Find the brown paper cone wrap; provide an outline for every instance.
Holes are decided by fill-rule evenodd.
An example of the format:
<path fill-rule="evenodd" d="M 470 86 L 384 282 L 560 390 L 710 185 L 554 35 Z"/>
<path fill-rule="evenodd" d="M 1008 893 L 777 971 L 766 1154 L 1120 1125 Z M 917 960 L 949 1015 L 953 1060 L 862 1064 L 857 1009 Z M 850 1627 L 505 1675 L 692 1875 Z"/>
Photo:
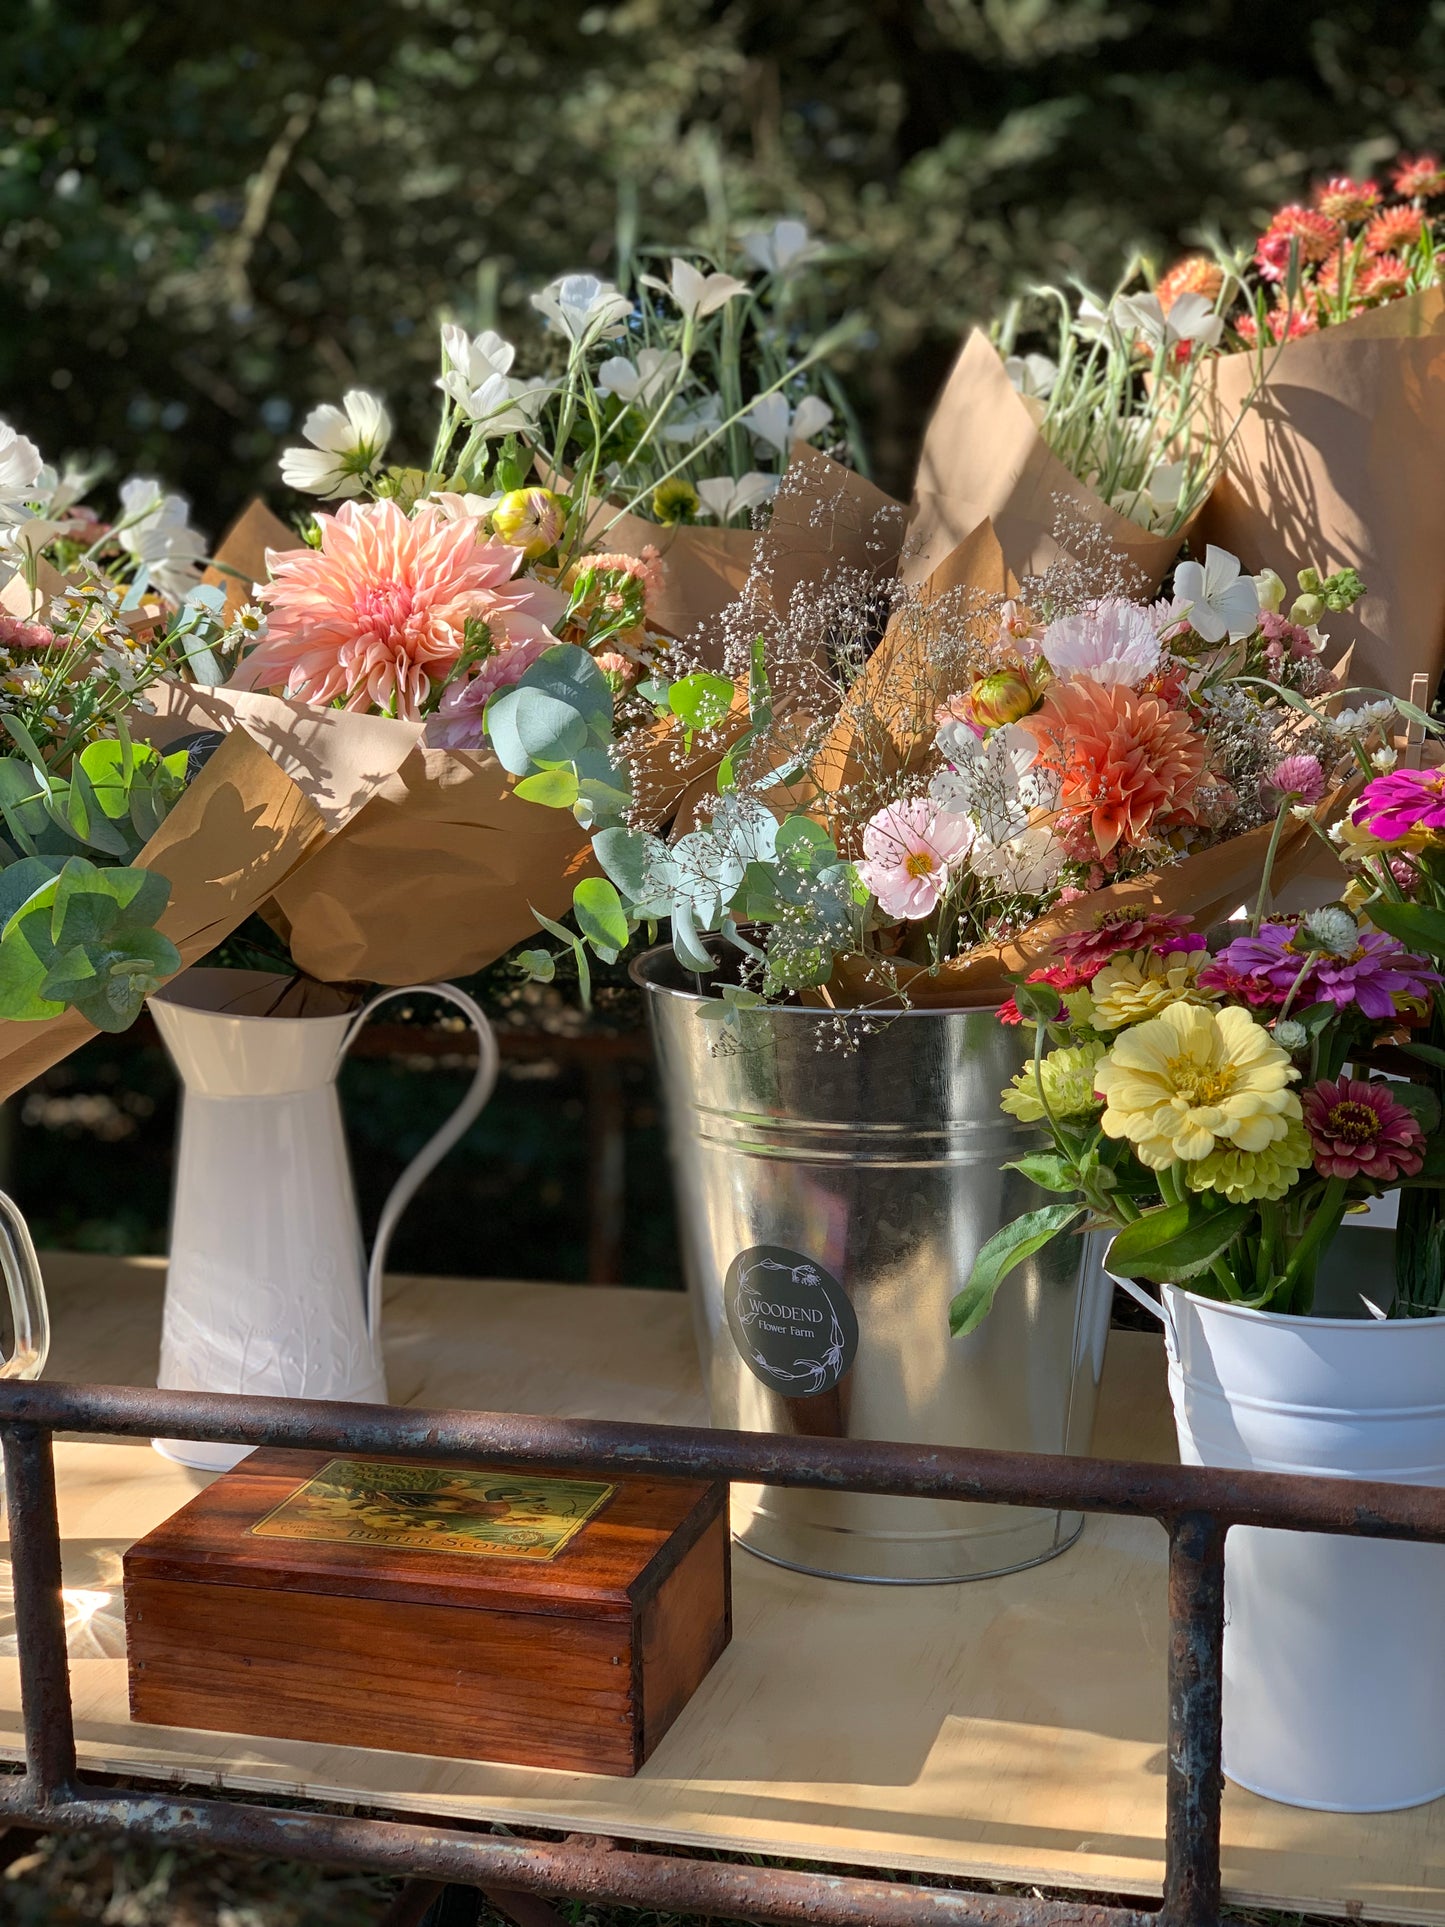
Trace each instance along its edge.
<path fill-rule="evenodd" d="M 1328 619 L 1331 641 L 1354 641 L 1356 684 L 1392 691 L 1407 689 L 1413 672 L 1427 671 L 1433 686 L 1445 664 L 1445 544 L 1440 535 L 1441 502 L 1445 499 L 1445 292 L 1435 287 L 1265 353 L 1263 387 L 1229 443 L 1222 477 L 1201 516 L 1198 537 L 1233 551 L 1249 569 L 1272 567 L 1291 584 L 1300 567 L 1357 568 L 1368 591 L 1352 611 Z M 1232 419 L 1261 371 L 1256 355 L 1241 352 L 1216 362 L 1220 419 Z"/>
<path fill-rule="evenodd" d="M 999 353 L 981 331 L 974 330 L 967 339 L 935 407 L 924 438 L 902 571 L 904 581 L 925 582 L 980 523 L 991 521 L 1009 569 L 1016 578 L 1041 573 L 1060 552 L 1053 532 L 1062 508 L 1099 529 L 1139 572 L 1141 594 L 1154 594 L 1177 556 L 1185 535 L 1150 534 L 1112 508 L 1067 469 L 1044 441 L 1026 404 L 1010 382 Z"/>
<path fill-rule="evenodd" d="M 274 760 L 240 731 L 217 749 L 137 858 L 138 863 L 168 877 L 171 899 L 158 927 L 178 948 L 185 966 L 197 961 L 270 897 L 276 885 L 326 834 L 319 812 Z M 48 1022 L 0 1022 L 0 1096 L 10 1095 L 99 1033 L 77 1013 L 71 1010 Z"/>

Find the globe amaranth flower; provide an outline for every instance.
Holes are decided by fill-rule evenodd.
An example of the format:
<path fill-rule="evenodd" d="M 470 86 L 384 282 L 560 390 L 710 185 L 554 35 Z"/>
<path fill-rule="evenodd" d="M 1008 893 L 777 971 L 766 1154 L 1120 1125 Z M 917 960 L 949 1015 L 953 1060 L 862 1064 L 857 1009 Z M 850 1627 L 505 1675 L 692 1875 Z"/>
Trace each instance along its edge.
<path fill-rule="evenodd" d="M 1422 833 L 1433 836 L 1445 835 L 1445 769 L 1420 770 L 1393 769 L 1369 781 L 1351 813 L 1353 822 L 1384 843 L 1394 843 Z"/>
<path fill-rule="evenodd" d="M 1204 771 L 1207 745 L 1184 715 L 1124 684 L 1106 685 L 1082 678 L 1050 685 L 1040 709 L 1019 724 L 1039 742 L 1038 764 L 1059 775 L 1059 808 L 1085 826 L 1100 856 L 1108 857 L 1120 843 L 1136 845 L 1162 817 L 1189 820 L 1189 803 Z"/>
<path fill-rule="evenodd" d="M 1312 1147 L 1302 1121 L 1290 1119 L 1283 1137 L 1257 1151 L 1219 1148 L 1185 1170 L 1189 1189 L 1217 1191 L 1233 1204 L 1282 1199 L 1312 1163 Z"/>
<path fill-rule="evenodd" d="M 1314 1002 L 1329 1001 L 1341 1009 L 1355 1004 L 1371 1020 L 1395 1017 L 1403 1005 L 1425 1000 L 1439 975 L 1392 937 L 1372 929 L 1357 927 L 1355 944 L 1347 955 L 1318 954 L 1305 970 L 1308 957 L 1323 946 L 1311 943 L 1307 927 L 1290 923 L 1266 923 L 1255 937 L 1241 936 L 1223 948 L 1199 974 L 1200 986 L 1242 998 L 1255 1007 L 1282 1004 L 1293 989 L 1293 1006 L 1301 1009 Z M 1320 927 L 1315 934 L 1326 937 L 1331 933 Z M 1349 913 L 1335 912 L 1341 920 Z"/>
<path fill-rule="evenodd" d="M 1385 1083 L 1343 1077 L 1337 1080 L 1322 1080 L 1302 1094 L 1303 1119 L 1310 1138 L 1315 1169 L 1325 1177 L 1349 1180 L 1361 1175 L 1385 1184 L 1416 1175 L 1423 1165 L 1426 1138 L 1416 1116 L 1393 1097 Z"/>
<path fill-rule="evenodd" d="M 938 810 L 928 798 L 912 798 L 885 806 L 866 825 L 863 832 L 864 858 L 855 866 L 860 879 L 873 894 L 887 917 L 917 921 L 932 913 L 947 886 L 950 865 L 967 853 L 974 837 L 973 827 L 965 816 Z"/>
<path fill-rule="evenodd" d="M 1158 949 L 1118 955 L 1106 963 L 1090 984 L 1093 1026 L 1100 1030 L 1114 1030 L 1157 1016 L 1166 1006 L 1182 1000 L 1206 1005 L 1216 1001 L 1217 993 L 1199 987 L 1196 974 L 1208 955 L 1201 943 L 1193 950 Z"/>
<path fill-rule="evenodd" d="M 1089 1115 L 1098 1110 L 1100 1101 L 1095 1092 L 1094 1072 L 1106 1049 L 1102 1043 L 1092 1041 L 1081 1045 L 1060 1047 L 1043 1056 L 1037 1069 L 1032 1062 L 1013 1079 L 1000 1098 L 1003 1108 L 1024 1123 L 1043 1121 L 1047 1112 L 1059 1120 Z"/>
<path fill-rule="evenodd" d="M 1324 772 L 1317 758 L 1311 755 L 1301 754 L 1285 758 L 1259 780 L 1261 800 L 1267 807 L 1277 808 L 1284 798 L 1291 797 L 1303 804 L 1313 806 L 1323 798 L 1326 785 Z"/>
<path fill-rule="evenodd" d="M 1284 1140 L 1301 1113 L 1299 1099 L 1287 1086 L 1300 1076 L 1287 1055 L 1246 1010 L 1233 1005 L 1217 1011 L 1178 1001 L 1153 1018 L 1124 1031 L 1095 1069 L 1095 1086 L 1107 1103 L 1100 1123 L 1106 1136 L 1129 1141 L 1142 1165 L 1157 1170 L 1200 1161 L 1219 1148 L 1258 1153 Z"/>

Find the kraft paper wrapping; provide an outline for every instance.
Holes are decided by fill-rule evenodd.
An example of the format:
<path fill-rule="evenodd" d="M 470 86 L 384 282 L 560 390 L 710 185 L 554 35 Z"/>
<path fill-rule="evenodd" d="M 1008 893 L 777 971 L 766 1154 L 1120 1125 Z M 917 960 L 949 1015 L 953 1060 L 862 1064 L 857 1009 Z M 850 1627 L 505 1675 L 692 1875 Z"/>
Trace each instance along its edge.
<path fill-rule="evenodd" d="M 1331 636 L 1355 642 L 1355 683 L 1399 693 L 1420 670 L 1435 683 L 1445 665 L 1445 543 L 1440 537 L 1441 502 L 1445 497 L 1445 291 L 1435 288 L 1381 307 L 1265 354 L 1263 387 L 1229 443 L 1224 472 L 1200 518 L 1199 536 L 1237 554 L 1249 569 L 1273 567 L 1292 584 L 1295 571 L 1308 564 L 1326 573 L 1352 565 L 1363 578 L 1368 592 L 1351 612 L 1330 618 Z M 1232 418 L 1260 369 L 1254 355 L 1240 352 L 1215 364 L 1220 417 Z"/>
<path fill-rule="evenodd" d="M 196 962 L 270 897 L 278 881 L 326 836 L 320 813 L 274 760 L 241 731 L 216 750 L 138 857 L 139 864 L 165 875 L 171 884 L 170 901 L 158 927 L 179 949 L 184 965 Z M 48 1022 L 0 1022 L 0 1096 L 9 1096 L 99 1033 L 77 1013 L 70 1011 Z"/>
<path fill-rule="evenodd" d="M 1044 441 L 1026 404 L 1010 382 L 999 353 L 982 332 L 975 329 L 964 344 L 930 419 L 920 460 L 902 575 L 909 582 L 925 582 L 974 528 L 986 520 L 993 524 L 1008 568 L 1018 578 L 1041 573 L 1060 552 L 1054 532 L 1062 511 L 1098 528 L 1140 573 L 1139 593 L 1153 595 L 1179 553 L 1185 535 L 1150 534 L 1106 504 L 1091 488 L 1072 475 Z"/>

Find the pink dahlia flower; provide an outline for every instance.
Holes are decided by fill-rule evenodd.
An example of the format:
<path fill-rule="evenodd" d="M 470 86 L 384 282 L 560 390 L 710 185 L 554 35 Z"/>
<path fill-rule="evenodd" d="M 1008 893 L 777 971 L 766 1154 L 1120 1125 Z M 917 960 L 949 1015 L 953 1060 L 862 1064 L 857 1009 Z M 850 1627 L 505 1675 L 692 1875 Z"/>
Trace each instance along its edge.
<path fill-rule="evenodd" d="M 321 548 L 268 553 L 267 635 L 232 678 L 235 686 L 275 689 L 302 701 L 418 719 L 435 683 L 444 682 L 463 655 L 468 621 L 483 622 L 499 655 L 525 641 L 543 648 L 556 640 L 541 618 L 533 584 L 509 585 L 521 558 L 514 548 L 479 536 L 472 518 L 450 519 L 441 508 L 423 503 L 409 519 L 393 500 L 344 503 L 335 515 L 318 514 Z"/>
<path fill-rule="evenodd" d="M 975 835 L 968 819 L 961 813 L 938 811 L 928 798 L 914 798 L 884 806 L 863 829 L 864 858 L 856 866 L 859 877 L 889 917 L 914 921 L 928 916 L 940 900 L 947 885 L 950 864 L 967 853 Z"/>
<path fill-rule="evenodd" d="M 1394 1098 L 1385 1084 L 1347 1078 L 1321 1081 L 1301 1094 L 1304 1121 L 1313 1147 L 1315 1169 L 1323 1176 L 1348 1180 L 1360 1176 L 1387 1183 L 1417 1174 L 1423 1165 L 1425 1137 L 1417 1118 Z"/>
<path fill-rule="evenodd" d="M 1400 841 L 1417 832 L 1445 833 L 1445 769 L 1423 770 L 1395 770 L 1375 778 L 1366 786 L 1351 814 L 1355 825 L 1363 825 L 1371 835 L 1386 843 Z"/>

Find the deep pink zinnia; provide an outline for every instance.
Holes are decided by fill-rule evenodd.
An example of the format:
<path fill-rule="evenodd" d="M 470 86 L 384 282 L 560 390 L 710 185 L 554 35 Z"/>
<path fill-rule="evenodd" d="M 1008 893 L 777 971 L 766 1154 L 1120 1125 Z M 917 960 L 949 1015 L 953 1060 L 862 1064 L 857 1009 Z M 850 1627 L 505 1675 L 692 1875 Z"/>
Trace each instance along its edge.
<path fill-rule="evenodd" d="M 1343 1077 L 1338 1080 L 1323 1080 L 1301 1094 L 1304 1121 L 1312 1144 L 1315 1168 L 1322 1176 L 1347 1180 L 1362 1176 L 1386 1183 L 1415 1175 L 1422 1168 L 1425 1145 L 1424 1133 L 1415 1115 L 1393 1097 L 1385 1084 Z"/>
<path fill-rule="evenodd" d="M 1445 769 L 1421 770 L 1393 770 L 1371 780 L 1352 811 L 1352 821 L 1383 842 L 1397 842 L 1416 832 L 1445 833 Z"/>
<path fill-rule="evenodd" d="M 444 682 L 464 654 L 468 621 L 484 622 L 494 648 L 505 649 L 521 641 L 556 641 L 540 618 L 534 583 L 508 587 L 521 558 L 517 549 L 479 536 L 473 518 L 451 519 L 438 505 L 422 504 L 410 518 L 392 501 L 344 503 L 335 515 L 318 514 L 321 548 L 267 553 L 271 579 L 265 590 L 268 633 L 232 679 L 238 687 L 277 689 L 308 703 L 367 709 L 416 720 L 436 683 Z"/>
<path fill-rule="evenodd" d="M 1162 915 L 1132 907 L 1100 913 L 1091 927 L 1062 937 L 1053 947 L 1054 967 L 1050 972 L 1035 972 L 1031 981 L 1041 979 L 1069 989 L 1087 986 L 1109 960 L 1120 953 L 1151 949 L 1196 949 L 1201 941 L 1189 930 L 1186 918 L 1174 915 Z M 1076 981 L 1062 983 L 1060 965 L 1076 975 Z"/>

